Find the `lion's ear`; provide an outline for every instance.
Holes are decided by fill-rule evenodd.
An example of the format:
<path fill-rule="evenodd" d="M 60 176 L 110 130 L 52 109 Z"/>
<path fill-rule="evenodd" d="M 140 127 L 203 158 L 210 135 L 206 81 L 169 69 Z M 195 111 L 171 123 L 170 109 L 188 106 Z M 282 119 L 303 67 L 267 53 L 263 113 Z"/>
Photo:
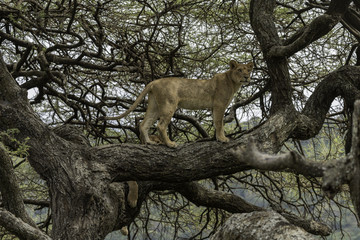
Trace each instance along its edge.
<path fill-rule="evenodd" d="M 254 63 L 253 62 L 249 62 L 247 65 L 249 69 L 253 69 L 254 65 Z"/>
<path fill-rule="evenodd" d="M 229 61 L 230 69 L 234 69 L 236 66 L 237 65 L 239 64 L 234 60 L 232 60 L 230 62 Z"/>

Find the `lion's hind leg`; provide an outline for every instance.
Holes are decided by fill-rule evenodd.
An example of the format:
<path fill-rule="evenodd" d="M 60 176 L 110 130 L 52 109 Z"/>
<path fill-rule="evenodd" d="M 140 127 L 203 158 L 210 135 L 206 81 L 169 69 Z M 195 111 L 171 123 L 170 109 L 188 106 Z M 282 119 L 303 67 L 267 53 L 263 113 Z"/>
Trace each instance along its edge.
<path fill-rule="evenodd" d="M 143 121 L 141 122 L 139 127 L 140 135 L 141 142 L 144 144 L 157 144 L 156 142 L 152 141 L 149 137 L 148 132 L 150 128 L 153 124 L 158 118 L 159 117 L 157 107 L 155 102 L 153 99 L 149 98 L 149 101 L 147 110 Z"/>
<path fill-rule="evenodd" d="M 176 109 L 176 106 L 174 106 L 170 104 L 166 105 L 168 106 L 164 106 L 160 112 L 160 116 L 158 124 L 157 123 L 157 128 L 160 134 L 161 139 L 167 146 L 172 148 L 176 147 L 176 143 L 170 140 L 167 133 L 167 128 Z"/>

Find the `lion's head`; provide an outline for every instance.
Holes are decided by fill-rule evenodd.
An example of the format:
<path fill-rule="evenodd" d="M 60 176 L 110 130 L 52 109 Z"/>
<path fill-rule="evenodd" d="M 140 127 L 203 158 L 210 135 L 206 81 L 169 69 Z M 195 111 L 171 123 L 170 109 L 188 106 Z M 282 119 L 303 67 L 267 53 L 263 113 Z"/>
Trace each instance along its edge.
<path fill-rule="evenodd" d="M 250 74 L 253 68 L 254 64 L 251 62 L 247 64 L 240 64 L 233 60 L 231 60 L 229 64 L 230 66 L 229 74 L 232 81 L 233 81 L 236 83 L 243 83 L 241 84 L 249 83 L 250 79 Z"/>

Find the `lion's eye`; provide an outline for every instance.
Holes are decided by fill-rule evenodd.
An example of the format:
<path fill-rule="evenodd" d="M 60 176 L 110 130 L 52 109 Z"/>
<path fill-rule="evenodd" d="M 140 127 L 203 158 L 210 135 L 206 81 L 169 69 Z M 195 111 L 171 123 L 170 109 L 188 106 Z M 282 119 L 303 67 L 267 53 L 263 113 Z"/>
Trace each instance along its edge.
<path fill-rule="evenodd" d="M 238 69 L 239 72 L 242 72 L 242 69 Z"/>

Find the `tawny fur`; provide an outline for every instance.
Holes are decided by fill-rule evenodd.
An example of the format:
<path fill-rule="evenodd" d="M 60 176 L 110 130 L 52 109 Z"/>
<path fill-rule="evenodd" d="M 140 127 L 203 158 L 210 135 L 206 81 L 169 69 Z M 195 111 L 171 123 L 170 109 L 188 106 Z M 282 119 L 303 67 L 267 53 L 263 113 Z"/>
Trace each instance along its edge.
<path fill-rule="evenodd" d="M 217 74 L 210 80 L 185 79 L 181 78 L 164 78 L 156 80 L 148 84 L 129 109 L 121 115 L 116 117 L 107 117 L 103 119 L 114 120 L 122 118 L 126 116 L 133 111 L 146 95 L 149 94 L 148 99 L 148 107 L 144 119 L 140 125 L 140 135 L 142 143 L 153 144 L 158 144 L 151 140 L 148 134 L 149 129 L 155 121 L 159 119 L 157 126 L 162 141 L 169 147 L 176 147 L 175 142 L 171 141 L 168 136 L 166 131 L 172 117 L 177 108 L 181 108 L 194 110 L 199 109 L 211 109 L 213 114 L 213 119 L 216 131 L 216 139 L 221 142 L 227 142 L 230 140 L 225 136 L 223 123 L 224 113 L 231 101 L 234 95 L 243 84 L 249 82 L 250 78 L 250 74 L 253 68 L 253 63 L 244 64 L 240 64 L 233 60 L 229 62 L 230 69 L 224 73 Z"/>
<path fill-rule="evenodd" d="M 129 188 L 129 192 L 127 197 L 127 201 L 130 206 L 130 207 L 134 208 L 137 206 L 138 194 L 138 185 L 136 181 L 127 181 L 128 186 Z M 127 226 L 125 226 L 120 229 L 122 230 L 120 230 L 123 235 L 128 235 L 129 232 Z"/>
<path fill-rule="evenodd" d="M 137 206 L 138 192 L 138 185 L 136 181 L 127 181 L 127 183 L 129 187 L 129 191 L 127 199 L 130 206 L 130 207 L 135 208 Z"/>

